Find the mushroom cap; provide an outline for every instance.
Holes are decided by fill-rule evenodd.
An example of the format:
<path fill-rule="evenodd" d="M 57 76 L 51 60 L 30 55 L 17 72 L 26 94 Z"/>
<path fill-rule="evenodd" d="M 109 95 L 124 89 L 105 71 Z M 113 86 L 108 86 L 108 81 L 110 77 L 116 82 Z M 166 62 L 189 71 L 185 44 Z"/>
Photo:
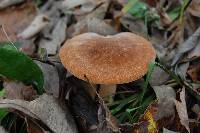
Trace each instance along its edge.
<path fill-rule="evenodd" d="M 140 78 L 147 73 L 148 65 L 151 60 L 155 59 L 156 55 L 155 51 L 150 42 L 142 37 L 132 33 L 127 32 L 123 32 L 112 36 L 102 36 L 95 33 L 86 33 L 76 36 L 69 40 L 65 42 L 65 43 L 60 50 L 59 54 L 61 61 L 65 68 L 75 76 L 83 80 L 88 81 L 95 84 L 118 84 L 127 83 L 136 80 Z"/>

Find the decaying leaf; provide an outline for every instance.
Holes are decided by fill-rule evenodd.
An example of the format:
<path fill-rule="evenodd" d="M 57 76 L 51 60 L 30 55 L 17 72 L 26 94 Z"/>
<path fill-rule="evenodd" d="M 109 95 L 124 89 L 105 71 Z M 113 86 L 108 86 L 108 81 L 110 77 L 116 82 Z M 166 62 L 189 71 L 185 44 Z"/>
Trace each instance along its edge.
<path fill-rule="evenodd" d="M 98 121 L 99 123 L 97 127 L 97 132 L 108 133 L 120 133 L 120 131 L 118 127 L 116 118 L 113 116 L 105 104 L 102 98 L 97 94 L 99 103 L 100 103 L 98 111 Z"/>
<path fill-rule="evenodd" d="M 184 54 L 188 52 L 194 48 L 195 48 L 195 47 L 198 43 L 200 40 L 200 27 L 199 27 L 192 36 L 190 36 L 188 40 L 183 43 L 184 44 L 179 45 L 176 55 L 173 60 L 172 65 L 174 65 L 182 58 Z"/>
<path fill-rule="evenodd" d="M 40 120 L 50 128 L 53 132 L 58 133 L 76 133 L 78 132 L 76 126 L 72 117 L 67 109 L 63 109 L 59 104 L 57 100 L 51 96 L 45 94 L 30 102 L 16 99 L 17 100 L 10 100 L 6 99 L 0 100 L 0 108 L 9 108 L 17 110 L 21 112 L 22 112 L 30 117 Z"/>
<path fill-rule="evenodd" d="M 154 91 L 156 94 L 158 101 L 158 117 L 161 119 L 165 117 L 173 116 L 175 114 L 174 105 L 174 101 L 172 100 L 176 99 L 176 94 L 172 87 L 164 85 L 160 85 L 162 86 L 153 86 Z"/>
<path fill-rule="evenodd" d="M 159 131 L 159 127 L 157 126 L 162 126 L 157 123 L 158 122 L 157 111 L 158 113 L 157 106 L 157 102 L 155 102 L 149 106 L 142 117 L 140 118 L 139 123 L 134 125 L 132 133 L 147 133 L 145 132 L 153 133 L 157 133 Z"/>
<path fill-rule="evenodd" d="M 151 86 L 158 86 L 163 84 L 169 79 L 169 75 L 163 70 L 159 67 L 155 67 L 154 70 L 151 75 L 151 79 L 150 82 Z"/>
<path fill-rule="evenodd" d="M 188 10 L 190 14 L 196 17 L 200 17 L 200 4 L 199 0 L 192 0 L 192 1 L 187 10 Z"/>
<path fill-rule="evenodd" d="M 117 33 L 117 31 L 110 25 L 106 23 L 102 20 L 94 18 L 90 18 L 92 19 L 86 20 L 88 21 L 87 24 L 87 30 L 84 32 L 92 32 L 97 33 L 101 35 L 112 35 Z"/>
<path fill-rule="evenodd" d="M 85 18 L 81 20 L 73 26 L 75 30 L 75 31 L 72 36 L 80 34 L 88 31 L 88 22 L 89 22 L 93 19 L 91 18 L 95 18 L 98 19 L 103 20 L 104 17 L 110 2 L 108 1 L 107 1 L 104 3 L 90 14 L 88 14 Z M 97 29 L 99 28 L 94 28 L 96 29 Z M 95 25 L 98 26 L 100 25 Z M 94 25 L 92 26 L 94 27 Z M 102 31 L 101 29 L 100 31 Z"/>
<path fill-rule="evenodd" d="M 41 69 L 44 75 L 44 88 L 47 94 L 53 95 L 54 97 L 58 98 L 59 94 L 59 80 L 58 73 L 55 67 L 51 65 L 49 65 L 45 63 L 43 63 L 39 61 L 35 61 Z"/>
<path fill-rule="evenodd" d="M 185 89 L 184 87 L 180 93 L 180 99 L 181 101 L 174 100 L 176 107 L 176 109 L 178 113 L 180 120 L 181 124 L 186 128 L 189 133 L 190 133 L 189 125 L 189 121 L 188 117 L 186 104 L 185 99 Z"/>
<path fill-rule="evenodd" d="M 173 110 L 173 105 L 170 105 L 171 104 L 172 104 L 170 99 L 169 102 L 170 103 L 167 103 L 168 97 L 166 97 L 166 95 L 174 97 L 174 93 L 172 89 L 170 88 L 168 88 L 167 91 L 164 91 L 168 94 L 165 94 L 161 92 L 157 93 L 158 97 L 162 98 L 160 99 L 155 101 L 151 104 L 149 106 L 144 113 L 144 115 L 139 119 L 139 123 L 133 125 L 132 133 L 152 133 L 158 133 L 163 127 L 167 127 L 167 126 L 175 123 L 174 118 L 172 112 L 174 111 L 169 110 L 171 109 Z M 163 88 L 158 88 L 161 89 L 167 88 L 165 87 Z M 168 105 L 169 105 L 169 109 L 168 109 Z M 162 111 L 164 112 L 161 112 Z"/>
<path fill-rule="evenodd" d="M 5 82 L 4 80 L 4 84 L 5 92 L 6 93 L 4 97 L 8 99 L 21 99 L 29 101 L 33 100 L 37 97 L 37 93 L 35 89 L 34 90 L 32 86 L 25 86 L 23 83 L 19 82 L 6 80 Z"/>
<path fill-rule="evenodd" d="M 26 120 L 27 122 L 27 132 L 30 133 L 51 133 L 49 132 L 44 130 L 40 125 L 35 122 L 32 121 L 28 119 Z"/>
<path fill-rule="evenodd" d="M 200 72 L 200 64 L 195 64 L 197 65 L 192 65 L 187 72 L 190 77 L 191 77 L 192 81 L 196 82 L 200 82 L 200 76 L 199 78 Z"/>
<path fill-rule="evenodd" d="M 142 20 L 135 18 L 131 15 L 129 14 L 125 14 L 125 15 L 121 17 L 120 21 L 123 26 L 129 31 L 134 32 L 132 33 L 142 34 L 140 35 L 145 36 L 147 35 L 146 33 L 146 29 L 144 24 Z"/>
<path fill-rule="evenodd" d="M 9 7 L 3 10 L 0 10 L 0 25 L 3 25 L 5 29 L 6 32 L 11 39 L 13 41 L 14 41 L 18 40 L 17 35 L 17 34 L 25 29 L 32 21 L 36 15 L 37 12 L 36 9 L 35 5 L 32 3 L 28 2 L 19 6 Z M 0 30 L 0 42 L 7 41 L 7 39 L 1 29 Z"/>

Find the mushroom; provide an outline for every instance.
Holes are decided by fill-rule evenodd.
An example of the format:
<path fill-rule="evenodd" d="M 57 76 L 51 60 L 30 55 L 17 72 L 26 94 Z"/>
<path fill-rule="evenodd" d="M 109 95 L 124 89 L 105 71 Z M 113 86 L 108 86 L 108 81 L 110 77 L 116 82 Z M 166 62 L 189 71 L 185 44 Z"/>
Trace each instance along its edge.
<path fill-rule="evenodd" d="M 93 84 L 100 84 L 100 95 L 103 97 L 113 94 L 116 90 L 116 84 L 121 84 L 126 83 L 137 80 L 147 73 L 148 65 L 151 60 L 155 59 L 156 55 L 155 51 L 150 42 L 142 37 L 132 33 L 127 32 L 123 32 L 115 35 L 103 36 L 99 35 L 95 33 L 86 33 L 76 36 L 69 40 L 65 42 L 65 43 L 60 50 L 59 54 L 61 61 L 65 68 L 75 76 L 83 80 L 88 81 Z"/>

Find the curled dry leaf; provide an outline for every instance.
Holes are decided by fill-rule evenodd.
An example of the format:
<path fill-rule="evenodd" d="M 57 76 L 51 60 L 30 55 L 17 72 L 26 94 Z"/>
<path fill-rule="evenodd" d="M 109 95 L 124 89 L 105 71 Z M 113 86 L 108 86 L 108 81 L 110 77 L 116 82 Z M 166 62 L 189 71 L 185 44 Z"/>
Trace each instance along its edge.
<path fill-rule="evenodd" d="M 181 124 L 186 128 L 189 133 L 190 133 L 189 125 L 189 121 L 188 117 L 186 104 L 185 97 L 185 89 L 184 87 L 180 93 L 180 99 L 181 101 L 174 100 L 175 106 L 176 104 L 176 109 L 178 113 L 180 120 Z"/>
<path fill-rule="evenodd" d="M 40 14 L 38 15 L 37 15 L 28 27 L 23 31 L 17 35 L 18 37 L 24 39 L 28 39 L 32 37 L 38 33 L 45 28 L 48 24 L 50 20 L 48 16 L 44 14 Z"/>
<path fill-rule="evenodd" d="M 29 2 L 18 6 L 15 6 L 11 8 L 10 7 L 3 10 L 0 10 L 0 25 L 4 25 L 2 26 L 4 27 L 6 32 L 12 41 L 14 41 L 18 40 L 17 35 L 17 34 L 25 29 L 32 21 L 36 15 L 36 8 L 34 4 Z M 0 42 L 7 41 L 7 39 L 1 29 L 0 34 Z"/>
<path fill-rule="evenodd" d="M 172 62 L 172 65 L 175 65 L 179 60 L 180 62 L 180 58 L 181 60 L 183 56 L 197 46 L 197 45 L 200 40 L 200 27 L 199 27 L 192 36 L 188 37 L 190 38 L 186 40 L 183 44 L 179 45 L 178 50 L 177 48 L 177 52 Z"/>
<path fill-rule="evenodd" d="M 0 3 L 0 9 L 3 9 L 8 7 L 9 6 L 10 6 L 21 3 L 26 0 L 1 0 Z"/>
<path fill-rule="evenodd" d="M 6 99 L 0 100 L 0 108 L 10 108 L 21 111 L 22 112 L 30 117 L 40 120 L 50 128 L 53 132 L 58 133 L 78 133 L 75 123 L 71 115 L 67 109 L 62 109 L 58 102 L 54 97 L 45 94 L 30 102 L 22 100 L 10 100 Z"/>
<path fill-rule="evenodd" d="M 54 66 L 46 64 L 47 63 L 43 63 L 39 61 L 35 61 L 37 64 L 41 69 L 43 73 L 44 77 L 44 88 L 46 92 L 47 93 L 54 96 L 54 97 L 58 98 L 59 94 L 59 78 L 57 70 Z"/>

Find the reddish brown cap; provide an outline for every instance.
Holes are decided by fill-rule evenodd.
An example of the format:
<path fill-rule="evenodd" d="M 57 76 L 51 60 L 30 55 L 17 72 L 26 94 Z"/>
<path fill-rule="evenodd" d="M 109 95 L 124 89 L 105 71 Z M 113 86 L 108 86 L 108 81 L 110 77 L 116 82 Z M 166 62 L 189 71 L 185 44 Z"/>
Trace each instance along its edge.
<path fill-rule="evenodd" d="M 151 60 L 155 59 L 156 55 L 155 51 L 150 42 L 146 40 L 142 37 L 132 33 L 124 32 L 125 33 L 120 33 L 116 35 L 110 36 L 102 36 L 95 33 L 86 33 L 76 36 L 69 40 L 65 42 L 59 53 L 61 61 L 65 68 L 71 72 L 75 76 L 81 79 L 87 81 L 88 79 L 91 83 L 100 84 L 118 84 L 127 83 L 138 79 L 147 73 L 148 65 Z"/>

